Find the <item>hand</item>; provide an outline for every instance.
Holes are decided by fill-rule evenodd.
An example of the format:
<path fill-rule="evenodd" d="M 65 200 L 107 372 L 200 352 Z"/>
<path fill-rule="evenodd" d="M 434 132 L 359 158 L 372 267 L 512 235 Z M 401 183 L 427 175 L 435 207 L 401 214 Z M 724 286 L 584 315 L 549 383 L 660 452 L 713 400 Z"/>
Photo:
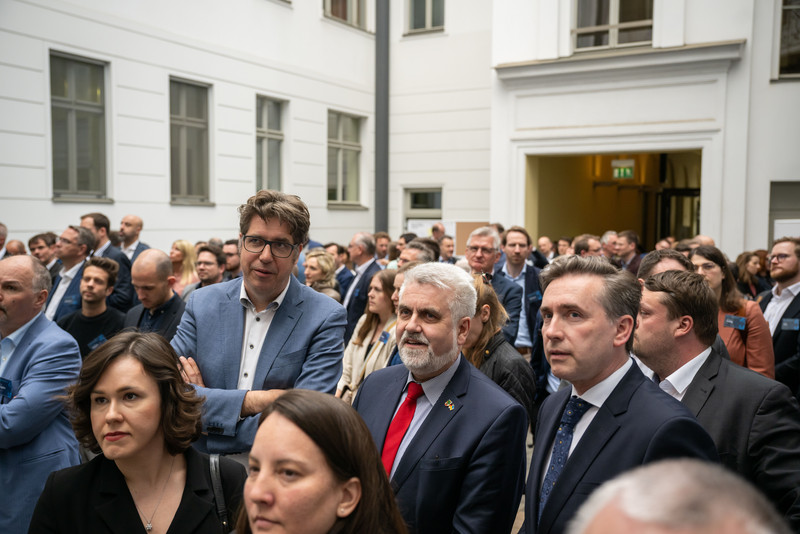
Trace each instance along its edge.
<path fill-rule="evenodd" d="M 179 357 L 182 367 L 181 373 L 185 382 L 191 384 L 202 387 L 205 387 L 201 373 L 198 366 L 193 358 L 187 358 L 183 356 Z"/>

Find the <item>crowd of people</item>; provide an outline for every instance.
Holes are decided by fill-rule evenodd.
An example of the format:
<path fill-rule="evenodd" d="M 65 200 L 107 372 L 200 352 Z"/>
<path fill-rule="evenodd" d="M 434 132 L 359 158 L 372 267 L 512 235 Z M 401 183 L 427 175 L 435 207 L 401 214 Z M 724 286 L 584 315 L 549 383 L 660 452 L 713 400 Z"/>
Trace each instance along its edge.
<path fill-rule="evenodd" d="M 1 532 L 213 532 L 364 533 L 512 532 L 524 494 L 524 533 L 668 532 L 799 532 L 800 520 L 800 238 L 778 238 L 769 250 L 744 251 L 731 262 L 707 235 L 679 241 L 667 236 L 646 252 L 634 231 L 533 238 L 523 226 L 488 225 L 463 236 L 464 257 L 455 256 L 456 240 L 437 222 L 427 235 L 356 232 L 347 244 L 311 241 L 309 209 L 297 196 L 263 189 L 239 207 L 239 238 L 173 242 L 168 253 L 142 243 L 143 219 L 128 214 L 115 232 L 104 213 L 88 213 L 60 233 L 38 233 L 25 244 L 6 240 L 7 228 L 0 223 L 0 473 L 9 499 L 0 508 Z M 526 467 L 528 435 L 534 443 L 530 465 Z"/>

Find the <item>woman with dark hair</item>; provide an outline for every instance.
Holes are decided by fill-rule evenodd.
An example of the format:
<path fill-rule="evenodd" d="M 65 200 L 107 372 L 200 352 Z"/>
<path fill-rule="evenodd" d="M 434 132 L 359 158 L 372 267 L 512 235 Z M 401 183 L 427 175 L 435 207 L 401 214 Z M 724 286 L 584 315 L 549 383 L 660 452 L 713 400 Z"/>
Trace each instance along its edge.
<path fill-rule="evenodd" d="M 343 372 L 336 391 L 336 396 L 352 404 L 356 392 L 365 378 L 374 371 L 386 367 L 396 345 L 395 333 L 396 317 L 392 296 L 396 271 L 391 268 L 376 273 L 370 281 L 366 311 L 359 320 L 350 341 L 345 350 L 343 357 Z"/>
<path fill-rule="evenodd" d="M 743 295 L 751 300 L 755 300 L 760 292 L 771 290 L 770 286 L 765 279 L 759 276 L 760 264 L 760 257 L 754 252 L 743 252 L 737 257 L 736 264 L 738 272 L 737 279 L 737 287 Z"/>
<path fill-rule="evenodd" d="M 67 399 L 72 415 L 72 423 L 79 442 L 90 451 L 100 454 L 88 463 L 51 473 L 35 509 L 29 533 L 137 533 L 143 530 L 149 533 L 199 533 L 218 534 L 224 530 L 218 514 L 208 456 L 194 450 L 190 445 L 201 433 L 201 400 L 182 378 L 177 355 L 162 336 L 152 333 L 127 332 L 116 335 L 86 357 L 77 383 L 69 388 Z M 220 457 L 221 483 L 228 517 L 232 518 L 239 505 L 246 473 L 242 465 Z"/>
<path fill-rule="evenodd" d="M 470 330 L 462 350 L 465 358 L 513 397 L 526 409 L 533 429 L 537 413 L 534 402 L 536 390 L 534 373 L 531 366 L 522 356 L 506 339 L 502 332 L 502 327 L 506 322 L 508 317 L 495 292 L 490 284 L 483 281 L 483 277 L 475 276 L 474 285 L 477 293 L 476 312 L 470 324 Z"/>
<path fill-rule="evenodd" d="M 718 321 L 719 334 L 729 352 L 731 361 L 774 379 L 775 374 L 773 345 L 769 327 L 758 304 L 745 299 L 736 286 L 736 281 L 722 252 L 714 246 L 703 245 L 692 250 L 689 257 L 695 267 L 696 272 L 703 275 L 710 288 L 714 291 L 719 304 Z"/>
<path fill-rule="evenodd" d="M 407 530 L 399 511 L 383 465 L 366 424 L 350 406 L 324 393 L 297 389 L 288 391 L 275 400 L 262 414 L 250 456 L 250 474 L 245 484 L 243 509 L 236 524 L 236 533 L 279 532 L 297 534 L 406 534 Z"/>
<path fill-rule="evenodd" d="M 341 293 L 337 290 L 338 284 L 335 277 L 336 269 L 335 262 L 333 256 L 324 249 L 320 248 L 315 248 L 306 253 L 304 268 L 305 284 L 316 291 L 327 295 L 341 304 Z"/>

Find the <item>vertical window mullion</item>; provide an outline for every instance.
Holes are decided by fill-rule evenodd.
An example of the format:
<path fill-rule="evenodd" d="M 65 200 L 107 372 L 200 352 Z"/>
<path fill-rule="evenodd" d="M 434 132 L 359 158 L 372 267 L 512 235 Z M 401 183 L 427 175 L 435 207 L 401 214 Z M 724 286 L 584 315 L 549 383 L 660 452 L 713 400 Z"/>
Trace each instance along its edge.
<path fill-rule="evenodd" d="M 78 192 L 78 173 L 77 169 L 78 165 L 77 158 L 77 129 L 76 110 L 72 108 L 67 111 L 67 158 L 68 180 L 68 187 L 71 192 Z"/>

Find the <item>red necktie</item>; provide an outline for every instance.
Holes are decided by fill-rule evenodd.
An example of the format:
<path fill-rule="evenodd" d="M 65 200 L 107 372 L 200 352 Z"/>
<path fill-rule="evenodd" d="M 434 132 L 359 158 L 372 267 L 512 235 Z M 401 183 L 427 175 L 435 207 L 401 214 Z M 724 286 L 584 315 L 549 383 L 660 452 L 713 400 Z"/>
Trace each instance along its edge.
<path fill-rule="evenodd" d="M 408 386 L 408 393 L 405 400 L 397 412 L 390 425 L 385 439 L 381 457 L 388 476 L 391 476 L 391 471 L 397 452 L 405 434 L 409 427 L 415 412 L 417 399 L 423 395 L 423 390 L 420 384 L 411 381 Z"/>

